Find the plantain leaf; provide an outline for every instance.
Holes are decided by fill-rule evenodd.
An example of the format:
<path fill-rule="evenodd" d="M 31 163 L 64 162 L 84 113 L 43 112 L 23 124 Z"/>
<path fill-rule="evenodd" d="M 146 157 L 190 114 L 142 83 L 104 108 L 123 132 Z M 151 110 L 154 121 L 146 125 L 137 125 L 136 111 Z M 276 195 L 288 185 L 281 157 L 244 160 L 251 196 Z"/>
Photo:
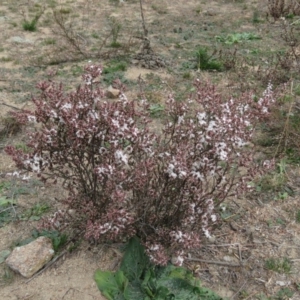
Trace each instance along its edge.
<path fill-rule="evenodd" d="M 112 300 L 130 300 L 128 297 L 127 287 L 128 285 L 128 280 L 122 271 L 120 270 L 114 273 L 113 273 L 109 271 L 105 271 L 97 270 L 94 276 L 94 278 L 98 287 L 101 292 L 107 299 Z"/>
<path fill-rule="evenodd" d="M 143 274 L 148 267 L 149 265 L 149 260 L 145 253 L 144 248 L 140 243 L 139 239 L 136 237 L 132 237 L 134 238 L 131 238 L 125 250 L 125 253 L 123 259 L 121 263 L 120 270 L 122 270 L 130 282 L 137 280 L 140 280 Z"/>
<path fill-rule="evenodd" d="M 114 273 L 107 271 L 96 271 L 95 276 L 95 280 L 100 291 L 109 300 L 223 300 L 211 290 L 201 287 L 199 279 L 195 278 L 191 272 L 185 268 L 181 267 L 176 267 L 170 264 L 164 267 L 157 267 L 150 263 L 148 258 L 145 254 L 144 248 L 140 243 L 139 239 L 135 237 L 129 241 L 121 265 L 120 270 Z"/>
<path fill-rule="evenodd" d="M 4 197 L 0 197 L 0 206 L 4 206 L 8 204 L 11 204 L 15 201 L 12 199 L 7 199 Z"/>

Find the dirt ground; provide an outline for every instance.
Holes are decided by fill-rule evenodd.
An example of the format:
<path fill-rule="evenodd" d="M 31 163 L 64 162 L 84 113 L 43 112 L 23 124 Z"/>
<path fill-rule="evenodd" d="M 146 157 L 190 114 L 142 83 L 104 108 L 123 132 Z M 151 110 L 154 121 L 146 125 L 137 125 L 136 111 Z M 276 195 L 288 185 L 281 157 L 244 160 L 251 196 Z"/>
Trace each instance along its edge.
<path fill-rule="evenodd" d="M 227 92 L 236 92 L 247 83 L 232 72 L 203 72 L 190 68 L 193 50 L 199 46 L 209 47 L 216 44 L 215 37 L 241 31 L 254 32 L 266 38 L 252 42 L 240 53 L 245 53 L 281 47 L 277 24 L 254 24 L 251 20 L 255 11 L 262 19 L 267 9 L 267 1 L 216 1 L 144 0 L 144 15 L 153 51 L 166 62 L 166 67 L 150 70 L 141 67 L 134 56 L 141 46 L 141 40 L 137 36 L 143 31 L 138 0 L 129 0 L 121 3 L 111 0 L 38 0 L 1 0 L 0 8 L 0 117 L 5 117 L 9 110 L 17 108 L 32 109 L 31 94 L 35 92 L 35 83 L 46 78 L 49 71 L 55 70 L 54 80 L 63 81 L 68 90 L 79 84 L 82 68 L 91 60 L 109 66 L 114 55 L 118 54 L 127 61 L 128 67 L 121 75 L 129 90 L 128 95 L 137 98 L 139 93 L 138 76 L 142 78 L 144 84 L 151 87 L 146 93 L 154 104 L 158 104 L 170 91 L 184 97 L 194 90 L 191 84 L 193 78 L 210 79 Z M 203 285 L 212 289 L 225 299 L 255 299 L 259 300 L 278 299 L 300 299 L 300 225 L 296 220 L 296 214 L 300 207 L 299 180 L 300 170 L 296 165 L 287 169 L 288 183 L 293 189 L 295 195 L 278 199 L 272 196 L 266 199 L 258 193 L 241 199 L 228 199 L 222 222 L 215 232 L 212 240 L 205 241 L 202 248 L 192 253 L 186 265 L 202 280 Z M 75 300 L 103 299 L 93 279 L 95 269 L 114 270 L 120 260 L 120 255 L 111 247 L 83 242 L 71 253 L 67 253 L 52 266 L 29 282 L 20 276 L 9 271 L 4 263 L 0 264 L 0 300 L 17 299 L 48 300 L 71 299 Z M 57 187 L 40 186 L 23 183 L 30 192 L 18 194 L 16 210 L 20 213 L 38 203 L 49 203 L 53 212 L 58 205 L 55 198 L 63 192 Z M 19 241 L 27 237 L 38 222 L 32 221 L 15 221 L 6 224 L 0 228 L 0 251 L 11 248 Z M 4 147 L 9 144 L 25 144 L 26 138 L 23 132 L 16 135 L 10 135 L 0 140 L 0 167 L 1 183 L 12 180 L 6 174 L 15 170 L 14 164 L 4 152 Z M 75 45 L 66 40 L 54 19 L 53 10 L 60 10 L 73 37 L 77 42 L 77 46 L 90 56 L 81 55 Z M 279 260 L 289 259 L 291 271 L 275 272 L 266 268 L 266 260 L 272 258 Z M 25 20 L 31 20 L 43 10 L 35 32 L 26 31 L 21 27 Z M 124 47 L 113 47 L 103 46 L 104 40 L 120 43 Z M 106 81 L 102 84 L 106 87 L 111 83 Z M 105 55 L 98 55 L 101 50 Z M 286 293 L 278 294 L 283 289 Z M 290 297 L 287 291 L 293 292 Z"/>

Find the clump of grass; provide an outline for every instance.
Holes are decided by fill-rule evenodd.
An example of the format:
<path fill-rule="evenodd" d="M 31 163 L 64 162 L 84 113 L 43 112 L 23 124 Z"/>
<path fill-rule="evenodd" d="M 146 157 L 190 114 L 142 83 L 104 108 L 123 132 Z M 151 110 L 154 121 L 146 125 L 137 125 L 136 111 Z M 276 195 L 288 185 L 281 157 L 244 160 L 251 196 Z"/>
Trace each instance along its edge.
<path fill-rule="evenodd" d="M 292 265 L 290 260 L 289 259 L 285 257 L 285 258 L 281 260 L 281 259 L 270 258 L 265 261 L 265 267 L 266 269 L 274 271 L 278 273 L 283 273 L 287 274 L 291 272 Z"/>
<path fill-rule="evenodd" d="M 282 159 L 281 161 L 277 163 L 276 168 L 274 171 L 261 177 L 255 184 L 256 192 L 259 192 L 262 197 L 263 193 L 265 196 L 270 197 L 274 200 L 285 200 L 289 196 L 294 196 L 294 192 L 292 188 L 288 184 L 288 178 L 286 172 L 286 160 Z"/>
<path fill-rule="evenodd" d="M 224 67 L 222 62 L 214 58 L 213 55 L 209 55 L 208 50 L 205 48 L 200 48 L 195 52 L 196 60 L 196 67 L 197 69 L 206 70 L 213 70 L 218 71 L 220 72 L 224 70 Z"/>
<path fill-rule="evenodd" d="M 255 24 L 262 22 L 261 21 L 259 15 L 259 13 L 256 9 L 253 13 L 252 19 L 252 23 Z"/>
<path fill-rule="evenodd" d="M 44 38 L 43 44 L 46 45 L 52 45 L 56 44 L 56 40 L 53 38 L 46 38 L 45 40 Z"/>
<path fill-rule="evenodd" d="M 244 41 L 255 40 L 261 39 L 261 37 L 253 33 L 244 32 L 242 33 L 237 33 L 229 34 L 225 36 L 217 36 L 215 37 L 217 41 L 230 45 L 236 44 Z"/>
<path fill-rule="evenodd" d="M 113 48 L 119 48 L 121 47 L 121 43 L 117 41 L 122 27 L 121 23 L 116 18 L 112 17 L 113 18 L 109 18 L 109 24 L 111 28 L 111 31 L 112 41 L 110 45 Z"/>
<path fill-rule="evenodd" d="M 296 213 L 296 222 L 299 223 L 300 223 L 300 211 L 299 209 Z"/>
<path fill-rule="evenodd" d="M 14 279 L 14 274 L 13 272 L 8 266 L 4 265 L 2 274 L 0 276 L 0 286 L 6 285 L 12 283 L 12 282 Z"/>
<path fill-rule="evenodd" d="M 18 133 L 22 130 L 22 124 L 18 121 L 13 116 L 9 115 L 1 118 L 0 119 L 0 139 L 5 138 L 9 136 L 14 135 Z"/>
<path fill-rule="evenodd" d="M 125 61 L 121 61 L 113 60 L 108 64 L 108 66 L 103 68 L 103 81 L 107 83 L 108 84 L 112 84 L 113 81 L 118 78 L 123 82 L 124 82 L 124 73 L 127 69 L 127 64 Z"/>
<path fill-rule="evenodd" d="M 108 66 L 103 69 L 103 74 L 106 74 L 118 72 L 123 72 L 127 70 L 127 63 L 124 61 L 112 61 Z"/>
<path fill-rule="evenodd" d="M 167 14 L 167 7 L 164 3 L 160 3 L 158 4 L 154 4 L 151 6 L 153 10 L 157 12 L 159 14 Z"/>
<path fill-rule="evenodd" d="M 37 29 L 37 25 L 38 21 L 42 15 L 44 13 L 42 12 L 38 13 L 40 14 L 35 15 L 35 17 L 31 20 L 29 20 L 25 19 L 22 24 L 23 29 L 26 31 L 35 32 Z"/>
<path fill-rule="evenodd" d="M 66 8 L 60 8 L 59 11 L 61 14 L 70 14 L 71 13 L 71 9 L 69 8 L 64 7 Z"/>
<path fill-rule="evenodd" d="M 0 57 L 0 61 L 3 62 L 9 62 L 13 60 L 11 57 L 2 57 L 1 59 Z"/>

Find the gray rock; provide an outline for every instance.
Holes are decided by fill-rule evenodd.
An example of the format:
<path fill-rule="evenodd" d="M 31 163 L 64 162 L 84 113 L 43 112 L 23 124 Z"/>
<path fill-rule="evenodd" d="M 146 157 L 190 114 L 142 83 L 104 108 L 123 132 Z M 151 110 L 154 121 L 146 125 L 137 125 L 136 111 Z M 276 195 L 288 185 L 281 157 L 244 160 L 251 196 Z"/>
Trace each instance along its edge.
<path fill-rule="evenodd" d="M 211 9 L 213 8 L 209 9 L 205 11 L 204 10 L 204 15 L 210 16 L 214 16 L 218 14 L 218 11 L 215 9 Z"/>
<path fill-rule="evenodd" d="M 15 37 L 12 37 L 8 40 L 11 42 L 13 42 L 23 44 L 34 44 L 34 41 L 28 39 L 22 38 L 18 36 L 13 36 Z"/>
<path fill-rule="evenodd" d="M 43 236 L 38 238 L 32 242 L 26 245 L 20 247 L 16 247 L 11 254 L 6 260 L 6 264 L 13 270 L 19 273 L 24 277 L 29 278 L 42 268 L 44 265 L 50 261 L 54 254 L 54 251 L 52 245 L 51 239 Z"/>
<path fill-rule="evenodd" d="M 0 16 L 0 22 L 5 22 L 9 20 L 9 18 L 5 16 Z"/>

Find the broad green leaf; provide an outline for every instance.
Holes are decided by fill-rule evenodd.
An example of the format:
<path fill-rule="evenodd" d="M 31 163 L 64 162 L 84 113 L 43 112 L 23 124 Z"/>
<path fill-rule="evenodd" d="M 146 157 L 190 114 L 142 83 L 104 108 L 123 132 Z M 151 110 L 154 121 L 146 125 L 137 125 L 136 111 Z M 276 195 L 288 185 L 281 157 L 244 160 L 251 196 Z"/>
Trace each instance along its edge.
<path fill-rule="evenodd" d="M 128 298 L 127 290 L 128 280 L 122 271 L 118 271 L 114 273 L 113 273 L 109 271 L 104 271 L 98 270 L 95 274 L 94 278 L 98 287 L 101 292 L 107 299 L 112 300 L 118 300 L 116 299 L 123 300 L 132 300 Z"/>
<path fill-rule="evenodd" d="M 134 237 L 129 242 L 124 255 L 119 272 L 114 273 L 98 270 L 95 274 L 95 280 L 100 291 L 109 300 L 223 300 L 212 291 L 200 286 L 200 280 L 195 278 L 191 272 L 185 268 L 181 267 L 176 267 L 170 264 L 165 267 L 157 267 L 151 264 L 145 254 L 144 249 L 141 245 L 138 238 Z"/>
<path fill-rule="evenodd" d="M 172 265 L 169 265 L 163 268 L 157 268 L 157 286 L 167 288 L 169 291 L 169 295 L 166 296 L 165 299 L 183 300 L 221 300 L 223 299 L 211 291 L 200 286 L 200 280 L 196 279 L 189 270 L 182 267 L 176 267 Z M 168 297 L 172 295 L 172 298 Z"/>
<path fill-rule="evenodd" d="M 28 219 L 31 221 L 37 221 L 41 219 L 41 217 L 39 216 L 34 216 L 36 215 L 32 216 Z"/>
<path fill-rule="evenodd" d="M 3 250 L 1 251 L 0 252 L 0 264 L 4 261 L 5 261 L 6 258 L 10 255 L 11 251 L 9 250 Z"/>
<path fill-rule="evenodd" d="M 141 277 L 143 273 L 147 268 L 149 264 L 149 260 L 145 253 L 144 248 L 140 243 L 139 239 L 136 237 L 132 237 L 134 238 L 131 238 L 126 248 L 125 252 L 120 268 L 128 279 L 131 282 L 135 280 L 139 280 Z"/>
<path fill-rule="evenodd" d="M 8 204 L 11 204 L 15 201 L 12 199 L 6 199 L 5 197 L 1 197 L 0 200 L 0 206 L 4 206 Z"/>

